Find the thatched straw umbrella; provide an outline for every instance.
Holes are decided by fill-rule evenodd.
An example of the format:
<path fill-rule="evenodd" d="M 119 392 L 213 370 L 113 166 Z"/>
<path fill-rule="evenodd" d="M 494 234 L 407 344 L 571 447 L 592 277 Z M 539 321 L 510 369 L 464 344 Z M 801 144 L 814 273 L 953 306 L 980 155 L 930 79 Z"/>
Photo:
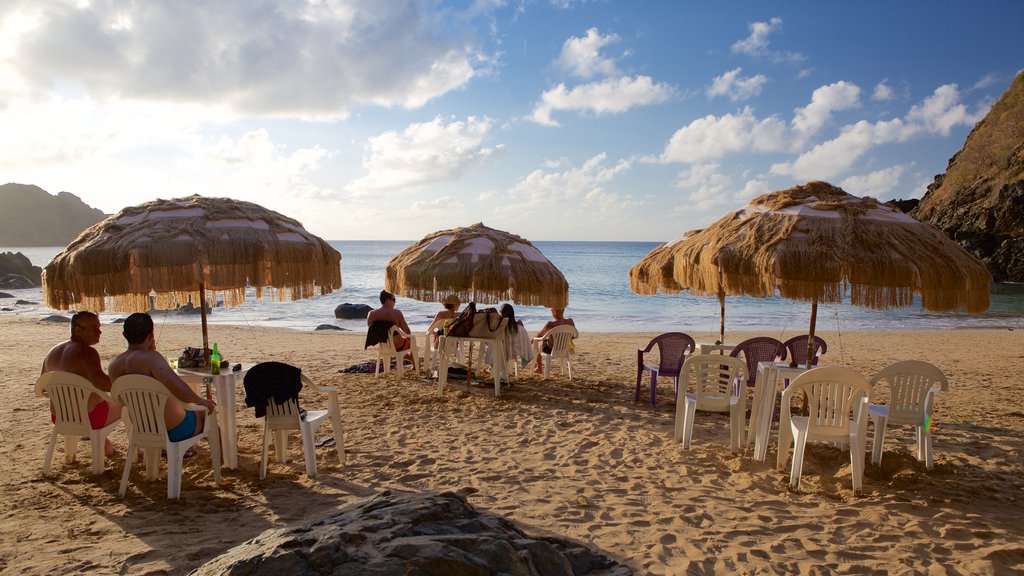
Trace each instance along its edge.
<path fill-rule="evenodd" d="M 201 312 L 204 349 L 208 347 L 206 312 L 207 292 L 221 294 L 226 307 L 244 303 L 246 286 L 253 286 L 258 300 L 266 290 L 277 300 L 294 299 L 329 293 L 341 287 L 340 253 L 304 229 L 299 222 L 253 203 L 224 198 L 193 196 L 170 200 L 157 200 L 126 208 L 85 230 L 46 266 L 41 276 L 45 305 L 58 309 L 80 308 L 101 311 L 108 309 L 126 312 L 148 311 L 153 293 L 153 308 L 164 309 L 198 301 Z"/>
<path fill-rule="evenodd" d="M 859 198 L 825 182 L 814 182 L 759 196 L 746 207 L 732 213 L 665 249 L 672 256 L 672 280 L 679 288 L 698 295 L 746 295 L 766 298 L 778 291 L 783 298 L 811 301 L 810 344 L 813 340 L 818 302 L 839 303 L 848 295 L 852 304 L 877 309 L 912 305 L 915 292 L 920 295 L 923 309 L 940 312 L 961 310 L 976 314 L 988 309 L 991 277 L 984 264 L 946 237 L 932 225 L 918 221 L 871 198 Z M 631 286 L 637 287 L 655 280 L 631 277 Z"/>
<path fill-rule="evenodd" d="M 519 304 L 561 309 L 568 305 L 568 284 L 561 272 L 530 242 L 514 234 L 490 228 L 479 223 L 471 226 L 434 232 L 394 256 L 386 267 L 385 288 L 394 293 L 423 301 L 440 301 L 449 294 L 457 295 L 461 300 L 492 304 L 505 300 Z"/>
<path fill-rule="evenodd" d="M 691 230 L 673 240 L 655 247 L 629 270 L 630 287 L 632 291 L 640 295 L 677 294 L 683 291 L 684 287 L 679 284 L 674 277 L 675 261 L 675 250 L 677 246 L 691 236 L 701 231 Z M 720 306 L 720 344 L 725 342 L 725 294 L 720 291 L 717 295 Z"/>

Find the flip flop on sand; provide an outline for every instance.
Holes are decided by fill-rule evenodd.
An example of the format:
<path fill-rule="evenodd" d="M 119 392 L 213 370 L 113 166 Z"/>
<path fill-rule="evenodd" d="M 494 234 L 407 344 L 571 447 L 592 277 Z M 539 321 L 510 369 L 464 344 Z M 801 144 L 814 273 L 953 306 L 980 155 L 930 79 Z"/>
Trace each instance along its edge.
<path fill-rule="evenodd" d="M 332 437 L 319 438 L 315 443 L 315 446 L 319 448 L 322 447 L 330 447 L 336 445 L 336 440 Z"/>

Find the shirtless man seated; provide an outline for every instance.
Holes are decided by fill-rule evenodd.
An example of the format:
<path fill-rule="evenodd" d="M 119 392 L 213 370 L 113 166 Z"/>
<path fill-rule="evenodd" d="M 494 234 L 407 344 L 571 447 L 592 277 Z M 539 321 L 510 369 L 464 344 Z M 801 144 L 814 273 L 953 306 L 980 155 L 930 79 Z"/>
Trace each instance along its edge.
<path fill-rule="evenodd" d="M 389 322 L 395 325 L 408 335 L 412 333 L 401 311 L 395 308 L 396 300 L 394 294 L 382 289 L 379 296 L 381 307 L 370 312 L 367 317 L 367 324 L 372 327 L 375 322 Z M 409 338 L 404 338 L 396 334 L 394 337 L 394 344 L 396 351 L 403 351 L 409 348 L 411 343 Z"/>
<path fill-rule="evenodd" d="M 87 379 L 99 390 L 109 392 L 111 387 L 111 379 L 103 372 L 99 355 L 93 346 L 99 342 L 101 334 L 100 321 L 95 313 L 84 311 L 73 314 L 71 322 L 71 339 L 53 347 L 47 354 L 43 362 L 41 374 L 54 371 L 61 371 L 77 374 Z M 106 402 L 99 395 L 91 394 L 88 400 L 89 419 L 92 429 L 100 429 L 120 419 L 122 408 L 121 404 Z M 113 446 L 109 439 L 105 441 L 105 454 L 109 456 L 113 453 Z M 55 421 L 55 415 L 51 404 L 51 418 Z"/>
<path fill-rule="evenodd" d="M 136 374 L 149 376 L 162 383 L 177 401 L 171 399 L 166 403 L 164 415 L 169 439 L 176 442 L 186 439 L 203 431 L 206 412 L 186 410 L 181 403 L 190 403 L 200 405 L 212 412 L 216 404 L 197 395 L 184 381 L 180 379 L 164 357 L 157 351 L 153 329 L 155 324 L 147 313 L 133 313 L 124 321 L 123 334 L 128 343 L 127 350 L 112 359 L 109 365 L 110 378 L 115 380 L 124 374 Z"/>
<path fill-rule="evenodd" d="M 564 309 L 551 308 L 551 312 L 553 320 L 547 322 L 537 333 L 536 338 L 543 338 L 552 328 L 563 325 L 570 325 L 575 326 L 573 319 L 569 318 L 564 318 Z M 534 372 L 538 374 L 543 374 L 542 355 L 538 352 L 536 355 L 536 363 Z M 546 354 L 551 352 L 551 338 L 544 338 L 541 352 Z"/>

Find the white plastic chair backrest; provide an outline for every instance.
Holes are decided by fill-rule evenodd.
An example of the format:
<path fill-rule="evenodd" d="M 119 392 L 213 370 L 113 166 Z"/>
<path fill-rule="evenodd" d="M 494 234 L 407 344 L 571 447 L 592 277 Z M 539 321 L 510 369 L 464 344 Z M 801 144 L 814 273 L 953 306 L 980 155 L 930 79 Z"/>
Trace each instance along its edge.
<path fill-rule="evenodd" d="M 864 410 L 872 395 L 872 386 L 865 378 L 853 370 L 842 367 L 823 367 L 812 369 L 801 374 L 792 382 L 782 395 L 782 410 L 789 410 L 793 397 L 803 392 L 808 394 L 808 433 L 819 438 L 849 439 L 851 420 L 860 423 L 864 422 Z"/>
<path fill-rule="evenodd" d="M 548 331 L 545 337 L 550 336 L 552 342 L 550 356 L 554 358 L 569 356 L 569 343 L 573 338 L 578 337 L 578 332 L 574 326 L 566 324 L 555 327 Z M 507 321 L 507 319 L 502 320 Z"/>
<path fill-rule="evenodd" d="M 130 432 L 136 445 L 144 447 L 165 447 L 168 439 L 165 418 L 165 406 L 171 394 L 164 385 L 152 377 L 140 375 L 131 374 L 118 377 L 112 384 L 111 394 L 115 400 L 124 406 L 123 414 L 126 414 L 131 425 Z"/>
<path fill-rule="evenodd" d="M 415 347 L 415 343 L 413 339 L 396 325 L 392 325 L 388 332 L 388 337 L 386 341 L 379 344 L 385 352 L 393 355 L 397 354 L 394 344 L 394 338 L 396 334 L 405 339 L 410 339 L 410 346 L 409 351 Z"/>
<path fill-rule="evenodd" d="M 91 427 L 89 416 L 88 403 L 90 395 L 97 394 L 107 401 L 111 400 L 109 394 L 98 389 L 87 379 L 77 374 L 60 371 L 53 371 L 42 374 L 37 380 L 35 387 L 35 396 L 49 398 L 55 415 L 54 423 L 59 433 L 85 435 L 90 433 Z"/>
<path fill-rule="evenodd" d="M 935 388 L 944 391 L 948 391 L 948 380 L 939 368 L 927 362 L 914 360 L 908 360 L 895 363 L 879 371 L 871 380 L 872 387 L 883 381 L 887 382 L 890 390 L 889 411 L 889 420 L 895 422 L 921 422 L 931 411 L 932 394 Z"/>
<path fill-rule="evenodd" d="M 697 397 L 696 409 L 714 411 L 725 411 L 729 409 L 731 398 L 738 395 L 737 378 L 744 383 L 747 377 L 747 370 L 745 362 L 735 357 L 712 354 L 696 354 L 688 357 L 681 368 L 680 386 L 687 390 L 692 385 Z"/>
<path fill-rule="evenodd" d="M 287 400 L 281 404 L 277 404 L 272 397 L 268 399 L 266 410 L 266 417 L 270 419 L 293 422 L 297 424 L 299 419 L 299 410 L 297 400 L 293 398 Z"/>

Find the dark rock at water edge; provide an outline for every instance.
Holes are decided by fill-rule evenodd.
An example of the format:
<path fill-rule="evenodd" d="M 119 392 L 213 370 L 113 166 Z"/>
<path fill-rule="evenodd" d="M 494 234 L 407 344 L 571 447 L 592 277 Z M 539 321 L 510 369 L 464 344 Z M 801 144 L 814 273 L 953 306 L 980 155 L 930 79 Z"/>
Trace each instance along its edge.
<path fill-rule="evenodd" d="M 14 296 L 10 294 L 4 292 L 0 292 L 0 298 L 14 298 Z"/>
<path fill-rule="evenodd" d="M 372 309 L 370 306 L 363 304 L 358 304 L 345 303 L 338 305 L 335 309 L 335 317 L 339 319 L 355 319 L 366 318 Z"/>
<path fill-rule="evenodd" d="M 28 289 L 36 287 L 29 278 L 19 274 L 7 273 L 0 273 L 0 288 L 9 289 Z"/>
<path fill-rule="evenodd" d="M 347 331 L 346 329 L 335 325 L 329 324 L 319 324 L 313 331 Z"/>
<path fill-rule="evenodd" d="M 61 323 L 71 323 L 71 318 L 65 316 L 57 315 L 50 315 L 40 319 L 40 322 Z"/>
<path fill-rule="evenodd" d="M 38 266 L 33 266 L 30 260 L 20 252 L 4 252 L 0 254 L 0 287 L 15 288 L 21 288 L 26 287 L 31 288 L 41 285 L 41 275 L 42 269 Z M 8 275 L 15 275 L 24 277 L 30 282 L 30 286 L 3 286 L 3 282 L 2 278 Z"/>
<path fill-rule="evenodd" d="M 196 576 L 214 575 L 251 576 L 284 574 L 305 575 L 332 574 L 337 576 L 482 575 L 498 574 L 559 576 L 588 575 L 616 576 L 632 574 L 629 568 L 570 540 L 545 536 L 531 536 L 505 518 L 476 510 L 461 495 L 453 493 L 409 493 L 388 490 L 372 498 L 354 503 L 318 521 L 268 530 L 255 538 L 231 549 L 192 572 Z"/>
<path fill-rule="evenodd" d="M 37 303 L 29 301 L 21 299 L 19 299 L 13 304 L 18 305 L 34 305 Z"/>

